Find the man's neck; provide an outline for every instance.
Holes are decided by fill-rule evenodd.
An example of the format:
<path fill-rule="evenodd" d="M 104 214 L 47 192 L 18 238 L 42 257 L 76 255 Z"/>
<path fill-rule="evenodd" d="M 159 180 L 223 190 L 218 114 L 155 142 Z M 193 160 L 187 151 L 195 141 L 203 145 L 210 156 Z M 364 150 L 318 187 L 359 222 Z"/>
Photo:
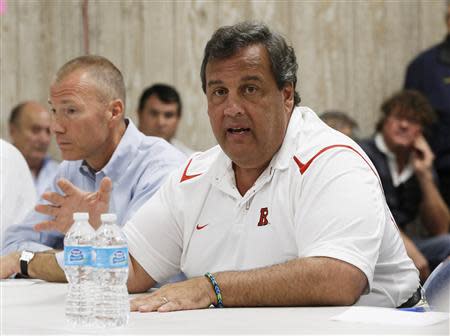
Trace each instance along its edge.
<path fill-rule="evenodd" d="M 242 196 L 254 185 L 256 181 L 266 168 L 268 164 L 260 168 L 242 168 L 233 163 L 233 168 L 235 175 L 236 185 L 239 192 Z"/>
<path fill-rule="evenodd" d="M 398 174 L 401 174 L 407 165 L 410 159 L 412 149 L 410 148 L 395 146 L 390 142 L 388 137 L 386 137 L 384 133 L 380 131 L 375 137 L 375 142 L 377 146 L 380 150 L 386 154 L 390 155 L 391 157 L 394 156 L 395 162 L 397 166 L 396 168 Z"/>
<path fill-rule="evenodd" d="M 408 163 L 409 161 L 410 156 L 410 152 L 408 151 L 403 151 L 399 152 L 394 152 L 396 156 L 396 160 L 398 169 L 398 174 L 401 174 Z"/>
<path fill-rule="evenodd" d="M 392 146 L 387 142 L 386 141 L 386 145 L 391 152 L 395 155 L 395 159 L 397 164 L 397 173 L 400 175 L 407 165 L 409 161 L 411 153 L 411 149 L 401 148 L 395 148 Z"/>
<path fill-rule="evenodd" d="M 112 131 L 110 137 L 105 141 L 103 146 L 97 150 L 95 155 L 91 158 L 86 158 L 85 162 L 87 163 L 90 168 L 94 171 L 99 171 L 105 167 L 111 158 L 119 144 L 126 130 L 127 125 L 124 120 L 119 127 Z"/>
<path fill-rule="evenodd" d="M 41 169 L 42 169 L 44 162 L 44 160 L 37 162 L 31 162 L 27 160 L 26 160 L 30 170 L 34 178 L 37 178 L 39 174 Z"/>

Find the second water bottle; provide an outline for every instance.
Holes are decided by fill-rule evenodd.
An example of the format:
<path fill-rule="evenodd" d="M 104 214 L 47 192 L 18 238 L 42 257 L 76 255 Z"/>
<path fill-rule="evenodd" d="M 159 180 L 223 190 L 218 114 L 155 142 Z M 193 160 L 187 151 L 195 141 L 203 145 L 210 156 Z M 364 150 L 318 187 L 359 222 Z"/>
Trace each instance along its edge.
<path fill-rule="evenodd" d="M 127 288 L 128 270 L 128 249 L 126 240 L 121 230 L 116 223 L 116 214 L 101 214 L 102 224 L 96 233 L 96 239 L 93 247 L 95 258 L 95 279 L 96 289 L 94 311 L 95 322 L 98 327 L 117 327 L 126 325 L 128 321 L 130 308 Z"/>

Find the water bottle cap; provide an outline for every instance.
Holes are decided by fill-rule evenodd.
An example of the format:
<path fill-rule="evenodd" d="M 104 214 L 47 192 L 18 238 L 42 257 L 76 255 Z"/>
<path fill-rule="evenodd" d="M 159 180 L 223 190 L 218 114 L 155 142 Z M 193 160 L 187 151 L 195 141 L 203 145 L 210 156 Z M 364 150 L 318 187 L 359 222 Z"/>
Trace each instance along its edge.
<path fill-rule="evenodd" d="M 104 221 L 109 222 L 114 221 L 114 223 L 117 219 L 117 218 L 116 214 L 112 213 L 104 213 L 106 214 L 101 214 L 101 221 L 104 222 Z"/>
<path fill-rule="evenodd" d="M 74 221 L 85 220 L 89 220 L 89 214 L 85 212 L 75 212 L 74 214 L 73 212 L 73 217 Z"/>

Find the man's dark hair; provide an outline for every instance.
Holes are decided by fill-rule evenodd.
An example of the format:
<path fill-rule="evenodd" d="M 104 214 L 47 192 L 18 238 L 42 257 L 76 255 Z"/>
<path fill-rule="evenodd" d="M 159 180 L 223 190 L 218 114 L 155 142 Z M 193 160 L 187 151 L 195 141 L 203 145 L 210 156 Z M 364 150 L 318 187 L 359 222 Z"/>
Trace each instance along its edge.
<path fill-rule="evenodd" d="M 261 23 L 249 22 L 244 22 L 231 26 L 225 26 L 218 29 L 213 35 L 206 45 L 200 73 L 202 84 L 202 89 L 206 94 L 206 67 L 208 62 L 215 59 L 225 59 L 235 55 L 238 51 L 251 45 L 262 44 L 267 50 L 271 64 L 271 68 L 277 84 L 278 89 L 282 89 L 286 83 L 292 83 L 295 91 L 297 80 L 297 72 L 298 66 L 295 54 L 294 49 L 286 43 L 285 39 L 279 34 L 271 31 L 267 26 Z M 294 105 L 298 105 L 301 101 L 300 96 L 296 90 L 294 93 Z"/>
<path fill-rule="evenodd" d="M 165 103 L 177 103 L 177 111 L 178 117 L 181 117 L 182 109 L 182 104 L 180 96 L 176 89 L 174 87 L 164 84 L 155 84 L 145 89 L 141 95 L 139 100 L 138 111 L 139 115 L 143 110 L 146 102 L 152 95 L 157 95 L 158 99 Z"/>
<path fill-rule="evenodd" d="M 383 103 L 381 107 L 382 116 L 377 125 L 377 129 L 379 132 L 382 128 L 386 118 L 395 113 L 396 116 L 406 118 L 413 121 L 418 122 L 421 126 L 426 127 L 432 124 L 437 119 L 434 111 L 427 98 L 417 91 L 413 90 L 404 90 L 394 94 Z"/>
<path fill-rule="evenodd" d="M 8 120 L 10 125 L 18 125 L 18 121 L 20 117 L 20 115 L 25 106 L 28 102 L 21 102 L 12 109 Z"/>

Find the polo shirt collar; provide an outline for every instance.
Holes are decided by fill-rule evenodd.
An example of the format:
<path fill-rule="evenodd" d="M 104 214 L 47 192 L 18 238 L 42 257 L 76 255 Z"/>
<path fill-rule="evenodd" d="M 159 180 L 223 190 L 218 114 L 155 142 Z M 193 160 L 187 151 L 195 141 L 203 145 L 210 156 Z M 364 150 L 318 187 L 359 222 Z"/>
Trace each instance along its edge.
<path fill-rule="evenodd" d="M 303 117 L 300 107 L 295 107 L 291 115 L 288 126 L 282 145 L 278 151 L 276 152 L 269 165 L 272 169 L 276 169 L 283 170 L 288 168 L 294 154 L 296 150 L 298 141 L 298 136 L 301 130 L 301 126 L 303 125 Z"/>
<path fill-rule="evenodd" d="M 257 180 L 254 187 L 257 189 L 271 179 L 275 169 L 283 170 L 288 168 L 291 159 L 296 147 L 296 139 L 300 130 L 298 126 L 302 119 L 302 115 L 300 110 L 297 106 L 292 113 L 284 139 L 281 147 L 275 154 L 267 167 Z M 241 197 L 237 189 L 234 172 L 231 159 L 226 155 L 219 146 L 219 152 L 216 159 L 212 165 L 208 175 L 212 184 L 215 185 L 230 195 L 237 197 Z"/>

